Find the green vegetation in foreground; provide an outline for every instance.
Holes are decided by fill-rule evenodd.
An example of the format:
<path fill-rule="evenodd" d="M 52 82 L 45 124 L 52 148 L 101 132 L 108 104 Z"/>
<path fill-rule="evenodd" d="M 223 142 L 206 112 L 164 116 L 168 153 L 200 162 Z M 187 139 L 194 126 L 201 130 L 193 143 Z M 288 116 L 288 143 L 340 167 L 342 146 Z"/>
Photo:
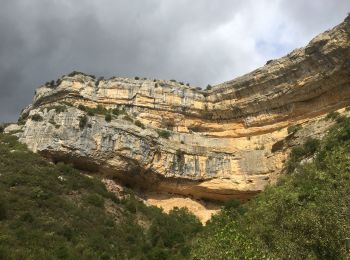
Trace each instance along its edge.
<path fill-rule="evenodd" d="M 269 187 L 258 196 L 242 206 L 234 202 L 227 204 L 220 214 L 214 217 L 205 228 L 196 241 L 192 251 L 192 256 L 196 259 L 349 259 L 350 253 L 350 137 L 350 119 L 344 118 L 335 125 L 321 142 L 311 138 L 302 146 L 294 148 L 287 164 L 287 175 L 281 178 L 277 185 Z M 308 161 L 301 162 L 304 158 L 315 158 Z M 340 117 L 333 115 L 328 118 L 336 119 Z"/>
<path fill-rule="evenodd" d="M 50 164 L 40 156 L 31 152 L 23 145 L 17 142 L 15 137 L 0 133 L 0 259 L 188 259 L 190 252 L 190 240 L 200 231 L 202 226 L 198 220 L 185 209 L 174 209 L 169 215 L 165 214 L 158 208 L 146 206 L 130 195 L 128 199 L 118 200 L 114 194 L 108 192 L 99 179 L 87 177 L 68 165 L 60 163 L 56 165 Z"/>

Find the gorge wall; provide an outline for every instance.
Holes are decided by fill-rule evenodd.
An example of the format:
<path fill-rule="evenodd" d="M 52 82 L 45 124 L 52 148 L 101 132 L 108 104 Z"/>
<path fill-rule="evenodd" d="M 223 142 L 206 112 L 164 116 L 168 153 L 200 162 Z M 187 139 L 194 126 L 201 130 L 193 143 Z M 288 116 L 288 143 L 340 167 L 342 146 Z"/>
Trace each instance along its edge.
<path fill-rule="evenodd" d="M 215 86 L 210 90 L 204 91 L 172 81 L 122 78 L 100 79 L 81 73 L 73 73 L 49 84 L 43 85 L 36 90 L 33 103 L 23 110 L 19 126 L 9 126 L 6 131 L 14 133 L 33 150 L 54 161 L 68 161 L 83 169 L 98 173 L 135 188 L 156 192 L 164 192 L 215 201 L 224 201 L 231 198 L 248 199 L 278 178 L 291 147 L 309 136 L 320 137 L 332 123 L 321 119 L 329 112 L 350 106 L 350 16 L 343 23 L 313 39 L 305 48 L 297 49 L 286 56 L 269 62 L 264 66 L 239 78 Z M 288 133 L 288 127 L 297 124 L 303 125 L 299 132 Z"/>

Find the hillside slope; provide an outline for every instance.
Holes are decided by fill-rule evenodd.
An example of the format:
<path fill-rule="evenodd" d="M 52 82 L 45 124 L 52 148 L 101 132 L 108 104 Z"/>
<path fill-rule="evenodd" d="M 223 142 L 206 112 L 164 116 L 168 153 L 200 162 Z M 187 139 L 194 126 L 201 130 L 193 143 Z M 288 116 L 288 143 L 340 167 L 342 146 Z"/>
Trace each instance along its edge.
<path fill-rule="evenodd" d="M 104 185 L 97 177 L 89 177 L 81 173 L 70 166 L 60 163 L 56 165 L 51 164 L 38 155 L 31 152 L 13 136 L 0 134 L 0 259 L 174 259 L 186 259 L 189 255 L 189 241 L 201 228 L 200 222 L 185 209 L 176 209 L 167 214 L 162 213 L 160 209 L 153 207 L 147 207 L 141 202 L 135 199 L 132 194 L 124 193 L 120 199 L 114 194 L 107 191 Z"/>
<path fill-rule="evenodd" d="M 304 144 L 294 147 L 285 167 L 287 175 L 280 179 L 277 185 L 271 186 L 249 202 L 241 206 L 238 202 L 231 201 L 220 214 L 214 217 L 206 227 L 193 249 L 192 254 L 195 259 L 350 259 L 350 253 L 350 195 L 350 118 L 332 112 L 327 119 L 336 121 L 336 123 L 322 140 L 309 138 Z"/>

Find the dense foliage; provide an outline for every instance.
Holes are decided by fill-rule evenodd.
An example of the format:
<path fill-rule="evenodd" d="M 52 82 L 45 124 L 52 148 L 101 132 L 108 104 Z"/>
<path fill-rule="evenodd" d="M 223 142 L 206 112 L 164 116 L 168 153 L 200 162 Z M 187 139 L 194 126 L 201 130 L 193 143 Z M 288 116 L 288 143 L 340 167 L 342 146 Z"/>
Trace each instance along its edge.
<path fill-rule="evenodd" d="M 349 259 L 350 252 L 350 119 L 332 115 L 327 119 L 336 121 L 336 125 L 329 131 L 322 141 L 310 138 L 302 145 L 294 147 L 285 166 L 285 174 L 276 185 L 270 187 L 249 202 L 243 205 L 234 200 L 227 202 L 220 213 L 212 218 L 204 229 L 196 218 L 186 210 L 177 208 L 165 215 L 160 209 L 146 206 L 130 194 L 126 199 L 118 200 L 115 195 L 108 192 L 98 178 L 89 178 L 68 165 L 62 164 L 52 165 L 37 155 L 32 153 L 14 137 L 0 133 L 0 259 L 186 259 L 191 257 L 197 259 Z"/>
<path fill-rule="evenodd" d="M 168 214 L 164 214 L 160 209 L 146 206 L 131 195 L 126 199 L 118 200 L 115 195 L 107 191 L 101 181 L 97 178 L 91 178 L 84 175 L 70 166 L 60 163 L 56 165 L 51 164 L 38 155 L 29 151 L 12 136 L 0 134 L 0 259 L 174 259 L 185 259 L 189 257 L 190 249 L 189 244 L 194 235 L 201 230 L 201 223 L 185 209 L 175 209 Z"/>
<path fill-rule="evenodd" d="M 308 139 L 304 145 L 294 148 L 287 166 L 289 174 L 280 179 L 277 185 L 269 187 L 258 196 L 242 206 L 235 202 L 227 204 L 222 212 L 211 220 L 196 242 L 192 252 L 193 257 L 199 259 L 307 259 L 348 259 L 350 254 L 350 123 L 350 119 L 342 117 L 321 142 L 314 139 Z"/>

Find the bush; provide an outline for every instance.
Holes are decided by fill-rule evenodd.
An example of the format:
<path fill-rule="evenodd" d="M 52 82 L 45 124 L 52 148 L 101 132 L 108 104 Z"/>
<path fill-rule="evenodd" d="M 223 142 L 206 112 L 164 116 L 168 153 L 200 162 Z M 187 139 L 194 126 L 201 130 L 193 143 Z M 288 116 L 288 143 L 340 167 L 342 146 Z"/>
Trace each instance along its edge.
<path fill-rule="evenodd" d="M 300 146 L 296 146 L 292 148 L 289 158 L 285 165 L 285 169 L 287 173 L 291 173 L 299 166 L 300 162 L 302 159 L 310 156 L 316 153 L 316 152 L 320 147 L 320 140 L 309 137 L 305 142 L 304 144 Z"/>
<path fill-rule="evenodd" d="M 3 133 L 4 132 L 4 128 L 6 128 L 2 125 L 0 125 L 0 133 Z"/>
<path fill-rule="evenodd" d="M 92 109 L 88 109 L 87 113 L 89 117 L 90 116 L 94 116 L 95 114 L 93 110 Z"/>
<path fill-rule="evenodd" d="M 133 122 L 133 119 L 128 115 L 126 115 L 122 118 L 125 120 L 131 122 Z"/>
<path fill-rule="evenodd" d="M 287 128 L 288 134 L 292 134 L 293 132 L 293 134 L 302 129 L 302 128 L 301 124 L 298 124 L 290 126 Z"/>
<path fill-rule="evenodd" d="M 113 110 L 112 108 L 112 113 L 117 116 L 120 114 L 120 110 L 118 108 L 114 108 Z"/>
<path fill-rule="evenodd" d="M 26 113 L 21 113 L 20 118 L 19 116 L 18 123 L 19 125 L 23 125 L 25 124 L 27 119 L 29 116 L 29 112 L 24 112 Z"/>
<path fill-rule="evenodd" d="M 334 111 L 329 113 L 328 113 L 326 117 L 324 118 L 327 120 L 336 120 L 340 115 L 340 113 L 336 111 Z"/>
<path fill-rule="evenodd" d="M 63 105 L 56 105 L 58 106 L 49 107 L 53 109 L 58 113 L 62 113 L 66 111 L 67 111 L 67 107 Z"/>
<path fill-rule="evenodd" d="M 212 87 L 209 83 L 206 88 L 206 90 L 211 90 L 212 88 Z"/>
<path fill-rule="evenodd" d="M 158 130 L 158 133 L 159 137 L 167 139 L 171 136 L 171 132 L 170 132 L 166 130 L 162 129 L 163 130 Z"/>
<path fill-rule="evenodd" d="M 320 145 L 320 141 L 317 139 L 309 137 L 305 142 L 303 146 L 305 153 L 305 155 L 309 156 L 313 154 L 318 150 Z"/>
<path fill-rule="evenodd" d="M 86 111 L 87 109 L 84 105 L 80 104 L 78 105 L 78 109 L 83 110 L 81 111 Z"/>
<path fill-rule="evenodd" d="M 145 129 L 145 127 L 143 123 L 138 120 L 136 120 L 135 123 L 135 125 L 143 129 Z"/>
<path fill-rule="evenodd" d="M 170 81 L 176 83 L 174 82 L 178 82 L 174 79 L 171 79 Z"/>
<path fill-rule="evenodd" d="M 224 204 L 224 209 L 227 210 L 233 209 L 237 209 L 241 206 L 241 202 L 237 199 L 233 199 L 226 201 Z"/>
<path fill-rule="evenodd" d="M 140 78 L 137 76 L 134 77 L 135 80 L 139 80 Z"/>
<path fill-rule="evenodd" d="M 87 125 L 88 119 L 86 115 L 85 115 L 81 117 L 80 118 L 79 123 L 79 127 L 82 129 L 83 128 Z"/>
<path fill-rule="evenodd" d="M 43 117 L 42 116 L 38 114 L 35 114 L 31 116 L 31 118 L 33 121 L 37 121 L 38 122 L 43 121 Z"/>
<path fill-rule="evenodd" d="M 112 119 L 112 115 L 108 113 L 108 114 L 105 115 L 105 120 L 106 122 L 110 122 Z"/>

